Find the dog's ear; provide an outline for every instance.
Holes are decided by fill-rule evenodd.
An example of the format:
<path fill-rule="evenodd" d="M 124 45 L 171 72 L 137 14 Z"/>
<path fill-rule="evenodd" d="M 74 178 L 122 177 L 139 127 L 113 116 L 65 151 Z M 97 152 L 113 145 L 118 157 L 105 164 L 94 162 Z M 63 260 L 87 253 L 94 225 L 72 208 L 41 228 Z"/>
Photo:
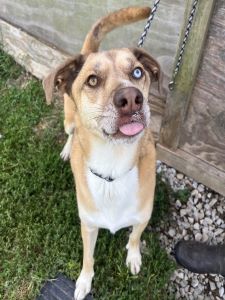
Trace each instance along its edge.
<path fill-rule="evenodd" d="M 86 56 L 80 54 L 68 60 L 63 64 L 61 65 L 46 77 L 43 81 L 43 86 L 45 93 L 47 103 L 49 104 L 51 103 L 54 90 L 54 88 L 57 88 L 62 94 L 67 93 L 69 96 L 71 93 L 72 84 L 78 75 L 85 61 L 86 57 Z"/>
<path fill-rule="evenodd" d="M 149 74 L 152 81 L 157 81 L 158 83 L 158 90 L 161 95 L 162 89 L 162 82 L 163 76 L 160 65 L 159 64 L 156 60 L 145 51 L 143 49 L 137 48 L 133 48 L 131 49 L 130 49 L 137 59 L 138 60 L 139 60 Z"/>

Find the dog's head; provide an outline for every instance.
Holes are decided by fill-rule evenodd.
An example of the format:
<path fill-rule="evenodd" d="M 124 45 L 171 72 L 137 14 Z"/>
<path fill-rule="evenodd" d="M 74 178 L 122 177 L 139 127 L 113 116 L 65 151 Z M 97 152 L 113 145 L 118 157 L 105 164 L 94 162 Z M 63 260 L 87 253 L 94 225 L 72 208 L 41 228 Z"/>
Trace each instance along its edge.
<path fill-rule="evenodd" d="M 91 45 L 85 46 L 89 51 L 82 51 L 83 54 L 78 55 L 59 68 L 45 80 L 44 85 L 47 99 L 50 99 L 54 85 L 63 93 L 68 94 L 75 103 L 76 113 L 79 119 L 79 123 L 94 133 L 104 138 L 114 141 L 134 141 L 150 123 L 150 115 L 148 99 L 150 86 L 153 81 L 158 81 L 160 87 L 161 74 L 160 67 L 156 60 L 143 50 L 139 48 L 127 49 L 129 48 L 111 50 L 102 52 L 90 51 Z"/>

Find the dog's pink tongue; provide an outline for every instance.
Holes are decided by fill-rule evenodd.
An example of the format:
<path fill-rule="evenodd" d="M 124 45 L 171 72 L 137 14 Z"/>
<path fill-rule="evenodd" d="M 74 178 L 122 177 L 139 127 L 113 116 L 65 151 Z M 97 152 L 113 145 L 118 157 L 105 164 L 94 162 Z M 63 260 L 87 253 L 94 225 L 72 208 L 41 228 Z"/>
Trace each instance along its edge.
<path fill-rule="evenodd" d="M 119 129 L 123 134 L 128 136 L 132 136 L 142 131 L 144 128 L 143 124 L 136 122 L 131 122 L 133 123 L 126 124 L 119 127 Z"/>

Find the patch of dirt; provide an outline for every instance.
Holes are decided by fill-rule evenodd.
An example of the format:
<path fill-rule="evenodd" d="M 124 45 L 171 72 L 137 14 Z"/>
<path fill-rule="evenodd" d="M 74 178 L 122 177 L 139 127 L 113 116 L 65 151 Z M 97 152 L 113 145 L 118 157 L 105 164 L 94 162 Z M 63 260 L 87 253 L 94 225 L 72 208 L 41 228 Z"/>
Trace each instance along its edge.
<path fill-rule="evenodd" d="M 50 116 L 43 117 L 40 121 L 33 129 L 33 130 L 38 137 L 40 137 L 44 134 L 46 130 L 50 129 L 54 129 L 59 127 L 59 125 L 58 125 L 61 121 L 62 116 L 63 112 L 63 102 L 62 98 L 58 93 L 54 95 L 52 106 L 51 104 L 52 111 Z M 66 136 L 64 132 L 64 130 L 58 130 L 57 137 L 59 144 L 64 144 L 66 140 Z"/>
<path fill-rule="evenodd" d="M 33 78 L 31 74 L 27 72 L 23 71 L 25 72 L 22 72 L 20 76 L 16 79 L 9 78 L 6 83 L 6 84 L 8 88 L 15 87 L 23 89 L 26 88 L 30 80 Z"/>
<path fill-rule="evenodd" d="M 21 300 L 28 299 L 29 297 L 30 292 L 33 288 L 32 284 L 30 282 L 23 280 L 22 280 L 21 284 L 18 286 L 15 292 L 16 298 L 17 300 Z M 3 296 L 2 300 L 10 300 L 8 293 L 6 292 Z"/>

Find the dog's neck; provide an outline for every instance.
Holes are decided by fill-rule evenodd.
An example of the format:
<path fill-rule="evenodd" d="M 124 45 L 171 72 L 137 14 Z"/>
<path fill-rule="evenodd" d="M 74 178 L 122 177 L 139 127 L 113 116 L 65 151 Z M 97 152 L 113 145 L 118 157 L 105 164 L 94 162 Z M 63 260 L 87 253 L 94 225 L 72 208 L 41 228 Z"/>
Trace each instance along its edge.
<path fill-rule="evenodd" d="M 117 178 L 128 172 L 136 165 L 138 157 L 140 139 L 132 143 L 114 143 L 108 140 L 90 133 L 90 131 L 83 128 L 80 128 L 76 134 L 81 147 L 83 153 L 85 157 L 87 167 L 103 177 Z"/>

